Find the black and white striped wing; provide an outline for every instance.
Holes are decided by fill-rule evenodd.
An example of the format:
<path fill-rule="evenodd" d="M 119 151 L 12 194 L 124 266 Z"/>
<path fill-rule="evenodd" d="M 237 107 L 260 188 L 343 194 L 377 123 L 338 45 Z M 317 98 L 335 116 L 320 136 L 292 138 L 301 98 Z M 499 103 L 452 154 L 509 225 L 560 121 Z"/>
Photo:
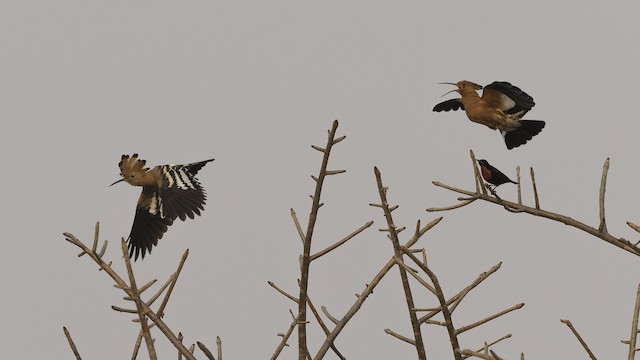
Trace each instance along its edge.
<path fill-rule="evenodd" d="M 206 193 L 194 175 L 206 162 L 185 165 L 166 165 L 161 167 L 163 183 L 159 191 L 161 216 L 173 219 L 179 218 L 184 221 L 188 217 L 193 219 L 195 215 L 200 215 L 200 210 L 204 210 L 204 206 L 206 201 Z"/>
<path fill-rule="evenodd" d="M 129 256 L 136 260 L 140 255 L 143 260 L 147 251 L 150 253 L 153 247 L 157 245 L 159 239 L 161 239 L 168 228 L 173 222 L 173 218 L 165 217 L 161 216 L 159 207 L 161 200 L 157 193 L 152 188 L 144 188 L 139 200 L 134 219 L 130 235 L 127 241 L 129 249 Z"/>

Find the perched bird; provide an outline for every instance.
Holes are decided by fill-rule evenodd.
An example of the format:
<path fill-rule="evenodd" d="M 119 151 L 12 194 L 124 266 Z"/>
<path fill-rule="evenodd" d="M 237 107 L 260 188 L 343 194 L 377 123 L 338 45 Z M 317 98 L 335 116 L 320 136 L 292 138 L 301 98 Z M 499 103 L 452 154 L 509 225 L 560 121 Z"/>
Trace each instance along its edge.
<path fill-rule="evenodd" d="M 500 185 L 507 183 L 511 183 L 518 184 L 511 180 L 503 173 L 491 165 L 490 165 L 486 160 L 482 159 L 477 161 L 480 164 L 481 174 L 484 180 L 494 185 L 493 190 Z"/>
<path fill-rule="evenodd" d="M 123 154 L 119 165 L 122 178 L 111 185 L 124 181 L 134 186 L 142 186 L 142 192 L 138 200 L 135 216 L 130 234 L 127 240 L 129 248 L 129 256 L 137 259 L 139 255 L 144 259 L 146 252 L 150 252 L 177 217 L 184 221 L 187 216 L 193 220 L 195 214 L 200 216 L 200 210 L 204 210 L 206 194 L 203 188 L 195 177 L 197 173 L 205 164 L 214 160 L 212 159 L 190 164 L 180 165 L 167 165 L 157 166 L 151 169 L 144 167 L 147 161 L 138 159 L 138 153 L 131 156 Z"/>
<path fill-rule="evenodd" d="M 432 111 L 438 112 L 462 109 L 466 111 L 467 116 L 471 121 L 485 125 L 492 129 L 499 129 L 509 150 L 524 144 L 544 128 L 546 122 L 539 120 L 521 120 L 524 115 L 535 106 L 533 98 L 517 87 L 507 82 L 494 82 L 484 87 L 469 81 L 463 80 L 456 83 L 443 83 L 457 86 L 457 88 L 445 94 L 452 92 L 458 92 L 462 98 L 452 99 L 437 104 Z M 483 89 L 482 97 L 475 91 Z"/>

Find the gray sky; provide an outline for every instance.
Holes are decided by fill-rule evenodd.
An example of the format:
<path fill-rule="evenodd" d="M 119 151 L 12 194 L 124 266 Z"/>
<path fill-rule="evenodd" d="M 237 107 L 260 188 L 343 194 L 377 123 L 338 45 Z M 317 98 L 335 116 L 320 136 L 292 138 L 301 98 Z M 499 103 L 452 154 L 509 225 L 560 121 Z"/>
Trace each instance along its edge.
<path fill-rule="evenodd" d="M 425 223 L 442 214 L 425 213 L 426 207 L 452 205 L 458 196 L 430 184 L 434 180 L 469 189 L 473 186 L 468 157 L 469 148 L 513 177 L 516 165 L 535 168 L 542 207 L 597 226 L 597 194 L 603 161 L 611 157 L 606 213 L 610 233 L 633 240 L 638 237 L 624 222 L 638 222 L 637 115 L 635 111 L 640 57 L 637 1 L 583 2 L 444 1 L 440 2 L 320 1 L 171 2 L 167 1 L 31 1 L 0 5 L 0 82 L 1 152 L 4 165 L 3 240 L 0 269 L 3 292 L 0 313 L 0 358 L 71 358 L 61 327 L 67 325 L 83 357 L 94 359 L 129 358 L 138 328 L 128 315 L 112 312 L 110 305 L 129 306 L 109 279 L 62 237 L 65 230 L 90 244 L 95 221 L 102 222 L 101 238 L 111 241 L 106 255 L 124 275 L 118 244 L 129 233 L 139 189 L 124 184 L 106 187 L 119 178 L 119 156 L 136 152 L 151 165 L 217 159 L 198 174 L 210 197 L 202 218 L 173 225 L 148 258 L 135 264 L 139 284 L 156 277 L 162 281 L 174 270 L 185 248 L 191 252 L 164 319 L 174 330 L 183 332 L 189 345 L 197 340 L 213 344 L 216 334 L 222 337 L 225 358 L 256 359 L 270 356 L 290 321 L 290 302 L 267 286 L 268 279 L 295 294 L 301 245 L 289 214 L 292 207 L 306 225 L 314 183 L 308 175 L 317 173 L 322 157 L 308 145 L 323 145 L 332 120 L 340 119 L 339 135 L 348 136 L 332 153 L 331 169 L 348 169 L 346 174 L 329 178 L 312 248 L 320 250 L 372 219 L 373 227 L 330 256 L 312 264 L 311 298 L 340 318 L 391 254 L 391 245 L 377 229 L 385 226 L 381 211 L 367 205 L 378 200 L 372 166 L 381 168 L 390 201 L 401 206 L 394 214 L 397 224 L 413 228 L 418 218 Z M 636 289 L 640 259 L 577 230 L 524 214 L 511 214 L 491 204 L 478 203 L 444 215 L 445 219 L 418 244 L 428 248 L 430 264 L 450 296 L 501 260 L 502 269 L 467 298 L 453 319 L 460 327 L 523 301 L 527 305 L 521 310 L 461 336 L 461 346 L 474 349 L 509 332 L 514 336 L 495 348 L 502 357 L 515 360 L 521 351 L 530 359 L 587 357 L 561 319 L 571 319 L 599 358 L 624 358 Z M 484 84 L 497 80 L 511 81 L 534 97 L 537 105 L 526 117 L 548 121 L 543 132 L 523 147 L 508 151 L 498 133 L 468 121 L 463 113 L 434 113 L 430 110 L 450 87 L 436 83 L 464 79 Z M 397 271 L 393 269 L 335 343 L 348 358 L 415 358 L 415 350 L 382 332 L 386 328 L 409 335 L 410 327 Z M 430 359 L 452 358 L 444 328 L 424 328 Z M 162 335 L 155 332 L 162 359 L 176 354 Z M 424 293 L 417 296 L 420 307 L 436 306 L 436 299 Z M 309 346 L 314 353 L 322 338 L 313 324 Z M 498 192 L 506 199 L 515 199 L 515 187 L 502 186 Z M 524 179 L 526 203 L 532 203 L 529 179 Z M 293 345 L 282 358 L 295 358 Z"/>

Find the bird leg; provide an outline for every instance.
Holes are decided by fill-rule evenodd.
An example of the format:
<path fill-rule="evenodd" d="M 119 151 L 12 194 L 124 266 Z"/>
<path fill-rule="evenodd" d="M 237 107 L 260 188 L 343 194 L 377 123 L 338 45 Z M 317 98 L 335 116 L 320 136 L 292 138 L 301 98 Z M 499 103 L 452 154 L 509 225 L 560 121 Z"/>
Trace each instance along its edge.
<path fill-rule="evenodd" d="M 502 202 L 502 200 L 497 194 L 495 191 L 495 190 L 497 187 L 497 185 L 492 186 L 488 184 L 485 184 L 485 185 L 493 196 L 500 202 Z"/>

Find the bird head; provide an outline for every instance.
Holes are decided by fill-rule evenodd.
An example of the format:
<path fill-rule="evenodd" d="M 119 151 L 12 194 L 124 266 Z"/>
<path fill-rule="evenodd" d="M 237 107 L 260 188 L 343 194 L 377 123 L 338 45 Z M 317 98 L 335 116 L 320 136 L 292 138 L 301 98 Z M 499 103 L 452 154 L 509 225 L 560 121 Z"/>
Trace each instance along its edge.
<path fill-rule="evenodd" d="M 460 82 L 454 83 L 444 82 L 438 84 L 444 84 L 453 85 L 457 87 L 457 89 L 452 90 L 446 93 L 441 96 L 442 97 L 450 93 L 455 92 L 461 93 L 465 91 L 475 91 L 480 90 L 484 87 L 482 86 L 477 84 L 466 80 L 461 80 Z"/>
<path fill-rule="evenodd" d="M 478 163 L 482 166 L 486 166 L 490 164 L 486 161 L 487 160 L 482 159 L 478 160 L 477 159 Z"/>
<path fill-rule="evenodd" d="M 132 156 L 126 155 L 122 155 L 121 161 L 118 164 L 121 171 L 120 174 L 123 178 L 115 182 L 110 185 L 111 186 L 122 181 L 126 181 L 128 183 L 132 185 L 141 185 L 140 180 L 144 178 L 146 174 L 149 169 L 144 167 L 147 161 L 138 159 L 138 154 L 133 154 Z"/>

